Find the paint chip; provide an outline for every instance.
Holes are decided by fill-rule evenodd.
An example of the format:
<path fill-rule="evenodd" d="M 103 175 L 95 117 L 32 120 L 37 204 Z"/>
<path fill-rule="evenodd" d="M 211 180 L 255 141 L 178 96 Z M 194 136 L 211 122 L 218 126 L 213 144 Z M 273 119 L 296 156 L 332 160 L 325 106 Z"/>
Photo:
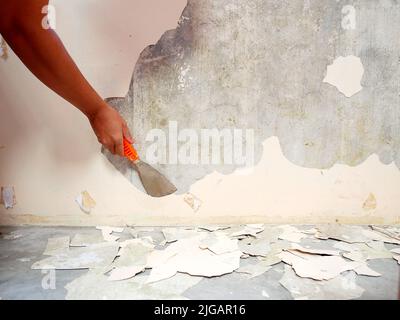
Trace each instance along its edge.
<path fill-rule="evenodd" d="M 117 255 L 119 246 L 117 243 L 107 242 L 86 247 L 82 247 L 58 253 L 42 260 L 35 262 L 30 269 L 63 269 L 61 270 L 80 269 L 103 268 L 109 266 L 113 261 Z"/>
<path fill-rule="evenodd" d="M 104 240 L 108 242 L 113 242 L 117 241 L 120 237 L 118 236 L 112 235 L 113 232 L 120 233 L 122 233 L 124 229 L 124 228 L 117 227 L 101 226 L 97 226 L 96 229 L 101 230 Z"/>
<path fill-rule="evenodd" d="M 351 260 L 355 261 L 364 262 L 368 260 L 377 259 L 388 259 L 392 258 L 391 253 L 384 246 L 383 242 L 375 241 L 365 243 L 356 243 L 349 246 L 350 250 L 342 254 L 344 258 L 345 257 Z"/>
<path fill-rule="evenodd" d="M 317 227 L 317 232 L 314 237 L 325 240 L 329 238 L 332 239 L 342 241 L 349 243 L 366 243 L 372 241 L 382 241 L 387 243 L 400 244 L 400 240 L 395 239 L 379 232 L 375 232 L 369 229 L 367 229 L 361 226 L 341 225 L 322 225 Z"/>
<path fill-rule="evenodd" d="M 69 236 L 65 236 L 61 237 L 49 238 L 48 241 L 45 251 L 44 250 L 43 255 L 53 255 L 65 252 L 69 250 L 70 238 Z"/>
<path fill-rule="evenodd" d="M 169 227 L 161 229 L 164 236 L 166 243 L 171 243 L 181 239 L 190 238 L 196 236 L 197 236 L 197 232 L 194 230 L 187 230 L 182 228 L 178 228 Z"/>
<path fill-rule="evenodd" d="M 123 280 L 128 279 L 133 277 L 139 273 L 145 270 L 147 263 L 147 258 L 149 254 L 153 251 L 154 246 L 150 244 L 145 240 L 141 239 L 130 239 L 120 244 L 121 248 L 116 259 L 111 266 L 113 269 L 108 280 L 112 281 Z"/>
<path fill-rule="evenodd" d="M 199 226 L 196 228 L 203 230 L 210 231 L 208 232 L 213 232 L 221 230 L 225 230 L 230 228 L 229 226 L 225 226 L 209 225 L 202 225 L 204 226 Z"/>
<path fill-rule="evenodd" d="M 383 235 L 400 241 L 400 228 L 397 228 L 393 226 L 387 227 L 383 227 L 371 225 L 372 230 L 379 232 L 377 233 L 383 234 Z"/>
<path fill-rule="evenodd" d="M 200 208 L 202 204 L 202 201 L 197 197 L 194 194 L 190 193 L 186 193 L 184 197 L 184 201 L 192 208 L 194 212 L 197 212 Z"/>
<path fill-rule="evenodd" d="M 350 55 L 345 57 L 339 56 L 332 64 L 327 67 L 327 72 L 326 76 L 323 81 L 324 83 L 328 83 L 334 86 L 342 93 L 348 98 L 354 95 L 362 90 L 361 81 L 364 73 L 364 69 L 360 58 L 355 56 Z"/>
<path fill-rule="evenodd" d="M 248 225 L 233 227 L 227 231 L 230 237 L 236 237 L 240 239 L 242 239 L 248 236 L 257 237 L 257 234 L 262 232 L 265 228 L 263 224 L 246 224 Z"/>
<path fill-rule="evenodd" d="M 291 265 L 298 276 L 305 278 L 310 278 L 316 280 L 328 280 L 336 277 L 345 271 L 353 270 L 361 265 L 361 263 L 355 262 L 349 262 L 338 256 L 323 256 L 308 254 L 297 252 L 292 252 L 284 251 L 279 256 L 285 263 Z"/>
<path fill-rule="evenodd" d="M 256 263 L 249 263 L 236 269 L 235 272 L 245 274 L 248 279 L 254 278 L 259 276 L 263 274 L 271 269 L 271 267 L 267 262 L 263 261 L 260 261 Z"/>
<path fill-rule="evenodd" d="M 373 193 L 370 193 L 369 195 L 363 204 L 363 206 L 362 206 L 364 210 L 372 210 L 376 209 L 377 205 L 377 202 L 375 197 Z"/>
<path fill-rule="evenodd" d="M 5 207 L 6 209 L 10 209 L 14 207 L 16 204 L 16 199 L 14 187 L 10 186 L 4 186 L 2 187 L 1 188 L 1 202 Z"/>
<path fill-rule="evenodd" d="M 9 234 L 3 235 L 3 239 L 8 240 L 15 240 L 22 237 L 22 235 L 16 231 L 12 231 L 14 232 L 10 232 Z"/>
<path fill-rule="evenodd" d="M 381 276 L 381 274 L 370 268 L 365 264 L 364 264 L 359 267 L 355 268 L 354 270 L 358 275 L 362 275 L 367 276 L 377 277 Z"/>
<path fill-rule="evenodd" d="M 291 249 L 287 249 L 287 251 L 293 252 L 291 251 L 297 251 L 310 254 L 319 255 L 334 256 L 338 256 L 340 255 L 340 251 L 336 250 L 322 249 L 318 249 L 308 248 L 301 246 L 296 243 L 293 243 Z"/>
<path fill-rule="evenodd" d="M 316 281 L 311 279 L 298 277 L 293 270 L 289 266 L 285 266 L 285 271 L 279 283 L 289 291 L 294 299 L 299 300 L 347 300 L 359 298 L 364 293 L 364 289 L 357 285 L 355 273 L 351 272 L 344 276 L 340 275 L 332 279 L 328 280 Z"/>
<path fill-rule="evenodd" d="M 92 209 L 96 206 L 96 202 L 95 201 L 90 195 L 87 191 L 83 191 L 77 196 L 75 200 L 78 204 L 82 211 L 88 214 L 90 213 Z"/>
<path fill-rule="evenodd" d="M 148 276 L 143 275 L 139 275 L 131 279 L 123 281 L 108 281 L 108 277 L 103 274 L 105 270 L 100 270 L 94 269 L 72 281 L 65 286 L 67 292 L 66 299 L 69 300 L 147 300 L 177 300 L 186 299 L 182 295 L 186 290 L 195 285 L 203 279 L 200 277 L 194 277 L 184 274 L 179 273 L 168 279 L 154 283 L 146 284 Z"/>
<path fill-rule="evenodd" d="M 231 239 L 225 235 L 223 234 L 217 234 L 215 235 L 209 236 L 200 242 L 200 248 L 203 249 L 207 249 L 211 251 L 216 254 L 220 254 L 232 252 L 239 250 L 238 245 L 238 240 L 236 239 Z"/>
<path fill-rule="evenodd" d="M 286 240 L 292 242 L 300 242 L 301 240 L 302 239 L 307 237 L 307 235 L 302 232 L 298 228 L 288 225 L 283 225 L 278 227 L 282 230 L 282 232 L 279 236 L 279 239 L 284 240 Z"/>
<path fill-rule="evenodd" d="M 266 290 L 262 290 L 261 295 L 264 297 L 269 298 L 270 297 L 268 293 L 267 294 Z"/>
<path fill-rule="evenodd" d="M 76 234 L 72 239 L 70 243 L 71 248 L 72 247 L 84 247 L 99 243 L 104 242 L 104 238 L 101 234 L 95 233 L 97 234 Z"/>
<path fill-rule="evenodd" d="M 394 248 L 396 249 L 392 249 L 391 251 L 393 259 L 395 259 L 398 263 L 399 265 L 400 263 L 400 248 Z"/>
<path fill-rule="evenodd" d="M 200 248 L 201 242 L 206 237 L 200 234 L 196 237 L 178 240 L 177 242 L 173 243 L 164 250 L 155 250 L 149 255 L 148 266 L 152 268 L 148 281 L 149 283 L 159 281 L 174 276 L 177 272 L 181 272 L 196 276 L 203 276 L 208 277 L 219 276 L 224 274 L 231 273 L 236 269 L 239 268 L 241 252 L 237 251 L 222 254 L 218 255 L 208 250 L 204 250 Z"/>
<path fill-rule="evenodd" d="M 271 250 L 270 244 L 268 240 L 264 239 L 244 239 L 246 240 L 241 240 L 239 243 L 239 248 L 242 252 L 251 256 L 260 256 L 265 257 L 268 255 Z"/>

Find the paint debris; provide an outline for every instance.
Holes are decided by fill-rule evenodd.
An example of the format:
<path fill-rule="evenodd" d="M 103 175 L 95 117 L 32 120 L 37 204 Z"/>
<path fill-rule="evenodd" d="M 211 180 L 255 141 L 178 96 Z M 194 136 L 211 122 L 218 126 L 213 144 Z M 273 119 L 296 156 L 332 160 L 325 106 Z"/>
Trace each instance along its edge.
<path fill-rule="evenodd" d="M 383 227 L 377 226 L 371 225 L 373 226 L 370 226 L 372 230 L 376 231 L 385 236 L 392 238 L 396 240 L 400 240 L 400 228 L 397 228 L 393 226 L 391 227 Z"/>
<path fill-rule="evenodd" d="M 188 230 L 181 228 L 177 228 L 170 227 L 166 228 L 163 228 L 162 230 L 166 243 L 171 243 L 176 241 L 179 240 L 192 237 L 197 235 L 197 232 L 194 230 Z"/>
<path fill-rule="evenodd" d="M 280 241 L 279 238 L 280 235 L 284 232 L 284 228 L 280 228 L 279 226 L 273 226 L 265 225 L 263 231 L 257 234 L 257 237 L 267 240 L 271 243 L 274 243 Z"/>
<path fill-rule="evenodd" d="M 201 281 L 202 277 L 194 277 L 184 274 L 179 273 L 168 279 L 154 283 L 147 283 L 148 276 L 144 276 L 140 275 L 130 279 L 122 281 L 108 281 L 108 277 L 103 274 L 103 270 L 95 269 L 67 284 L 65 287 L 67 291 L 66 299 L 69 300 L 155 300 L 180 300 L 187 299 L 181 295 L 188 289 Z"/>
<path fill-rule="evenodd" d="M 295 300 L 347 300 L 359 298 L 364 293 L 364 289 L 357 285 L 356 281 L 356 277 L 354 273 L 350 273 L 346 275 L 340 275 L 330 280 L 326 280 L 318 281 L 297 276 L 293 270 L 289 267 L 285 265 L 285 271 L 282 278 L 279 281 L 281 285 L 287 289 Z"/>
<path fill-rule="evenodd" d="M 246 224 L 248 225 L 234 227 L 229 229 L 228 233 L 230 237 L 236 237 L 240 239 L 246 238 L 248 236 L 257 237 L 257 234 L 262 232 L 266 228 L 261 224 Z"/>
<path fill-rule="evenodd" d="M 241 240 L 239 243 L 239 248 L 242 252 L 251 256 L 259 256 L 266 257 L 271 250 L 270 244 L 268 240 L 262 239 L 244 239 L 246 240 Z"/>
<path fill-rule="evenodd" d="M 286 249 L 290 252 L 297 251 L 304 253 L 314 254 L 319 255 L 334 255 L 338 256 L 340 255 L 340 251 L 336 250 L 320 249 L 314 249 L 301 246 L 296 243 L 293 243 L 291 249 Z"/>
<path fill-rule="evenodd" d="M 200 248 L 203 249 L 207 249 L 218 255 L 221 254 L 237 251 L 239 250 L 238 245 L 238 240 L 236 239 L 231 239 L 224 234 L 217 234 L 208 237 L 200 241 Z"/>
<path fill-rule="evenodd" d="M 365 262 L 368 260 L 377 259 L 392 259 L 391 252 L 387 250 L 384 246 L 383 242 L 374 241 L 372 242 L 368 242 L 367 244 L 363 243 L 356 243 L 349 246 L 350 247 L 344 251 L 349 251 L 342 254 L 344 257 L 354 261 L 358 261 Z"/>
<path fill-rule="evenodd" d="M 399 265 L 400 263 L 400 248 L 395 248 L 397 249 L 392 249 L 391 251 L 393 259 L 395 259 L 398 263 Z"/>
<path fill-rule="evenodd" d="M 202 201 L 197 197 L 194 194 L 190 193 L 186 193 L 184 197 L 184 201 L 192 208 L 194 212 L 197 212 L 200 208 L 202 204 Z"/>
<path fill-rule="evenodd" d="M 99 243 L 104 242 L 104 238 L 102 234 L 94 233 L 96 234 L 76 234 L 72 239 L 70 243 L 71 248 L 72 247 L 84 247 Z"/>
<path fill-rule="evenodd" d="M 95 200 L 93 199 L 87 191 L 83 191 L 77 196 L 75 200 L 79 206 L 82 211 L 88 214 L 92 211 L 91 210 L 95 208 L 96 204 Z"/>
<path fill-rule="evenodd" d="M 349 243 L 364 243 L 372 241 L 382 241 L 387 243 L 400 244 L 399 240 L 395 239 L 378 232 L 358 226 L 342 225 L 326 225 L 322 226 L 318 226 L 317 229 L 316 237 L 323 240 L 331 239 L 348 242 Z"/>
<path fill-rule="evenodd" d="M 22 262 L 30 262 L 32 258 L 21 258 L 17 259 L 17 261 Z"/>
<path fill-rule="evenodd" d="M 150 254 L 148 266 L 152 268 L 148 282 L 154 282 L 172 277 L 178 272 L 187 273 L 194 276 L 202 276 L 209 277 L 218 276 L 232 272 L 239 267 L 241 252 L 237 251 L 217 255 L 209 250 L 200 249 L 201 242 L 204 238 L 204 235 L 199 235 L 195 237 L 179 240 L 173 243 L 164 250 L 155 250 Z"/>
<path fill-rule="evenodd" d="M 21 234 L 16 231 L 12 231 L 14 232 L 11 232 L 7 234 L 3 235 L 3 239 L 8 240 L 14 240 L 18 239 L 22 237 L 22 234 Z"/>
<path fill-rule="evenodd" d="M 16 199 L 14 187 L 10 186 L 4 186 L 2 187 L 1 188 L 1 202 L 5 207 L 6 209 L 10 209 L 14 207 L 16 204 Z"/>
<path fill-rule="evenodd" d="M 282 231 L 283 232 L 279 235 L 279 239 L 284 240 L 286 240 L 292 242 L 300 242 L 301 240 L 302 239 L 307 237 L 307 235 L 297 228 L 289 225 L 278 226 Z"/>
<path fill-rule="evenodd" d="M 375 196 L 371 192 L 363 204 L 363 209 L 369 211 L 367 210 L 372 210 L 376 209 L 377 205 L 377 202 Z"/>
<path fill-rule="evenodd" d="M 263 297 L 270 298 L 269 294 L 264 290 L 262 290 L 261 294 Z"/>
<path fill-rule="evenodd" d="M 259 261 L 256 263 L 249 263 L 245 265 L 241 266 L 237 269 L 234 271 L 237 273 L 242 273 L 247 275 L 245 276 L 249 279 L 260 276 L 272 268 L 268 262 L 264 261 Z"/>
<path fill-rule="evenodd" d="M 124 229 L 124 228 L 117 227 L 101 226 L 97 226 L 96 229 L 101 230 L 104 240 L 108 242 L 113 242 L 117 241 L 120 237 L 121 236 L 112 235 L 113 232 L 120 233 L 122 233 Z"/>
<path fill-rule="evenodd" d="M 347 261 L 341 257 L 337 256 L 322 256 L 290 251 L 284 251 L 279 256 L 284 262 L 292 266 L 297 275 L 301 277 L 317 280 L 327 280 L 332 279 L 338 276 L 344 271 L 353 270 L 361 265 L 361 263 Z"/>
<path fill-rule="evenodd" d="M 390 250 L 391 252 L 395 254 L 399 254 L 400 256 L 400 248 L 398 248 Z"/>
<path fill-rule="evenodd" d="M 69 236 L 65 236 L 63 237 L 49 238 L 48 241 L 45 251 L 44 250 L 43 255 L 53 255 L 65 252 L 69 250 L 70 242 L 70 238 Z"/>
<path fill-rule="evenodd" d="M 201 230 L 205 230 L 211 232 L 213 232 L 221 230 L 226 230 L 230 228 L 229 226 L 217 226 L 210 225 L 206 226 L 198 226 L 197 228 Z"/>
<path fill-rule="evenodd" d="M 147 263 L 147 258 L 149 254 L 153 251 L 154 246 L 148 243 L 148 241 L 140 239 L 131 239 L 123 242 L 117 258 L 113 263 L 111 267 L 113 268 L 111 272 L 108 280 L 112 281 L 123 280 L 128 279 L 133 277 L 139 273 L 145 270 Z"/>
<path fill-rule="evenodd" d="M 364 264 L 360 266 L 354 269 L 354 270 L 358 275 L 362 275 L 367 276 L 377 277 L 381 276 L 381 274 L 372 269 L 365 264 Z"/>
<path fill-rule="evenodd" d="M 34 269 L 80 269 L 103 268 L 109 266 L 115 258 L 118 252 L 119 244 L 112 242 L 108 242 L 85 247 L 81 247 L 59 253 L 34 263 L 31 268 Z"/>
<path fill-rule="evenodd" d="M 121 241 L 112 232 L 122 233 L 124 229 L 104 226 L 96 228 L 102 232 L 88 235 L 77 234 L 69 242 L 69 237 L 50 238 L 44 254 L 50 256 L 33 264 L 31 269 L 90 269 L 88 273 L 66 285 L 68 299 L 115 298 L 184 299 L 183 292 L 205 278 L 222 277 L 233 272 L 244 279 L 249 280 L 263 275 L 272 269 L 283 274 L 280 282 L 291 294 L 296 299 L 352 299 L 360 297 L 364 290 L 354 282 L 358 276 L 381 277 L 380 273 L 368 266 L 367 261 L 371 259 L 394 259 L 399 262 L 400 248 L 387 249 L 385 243 L 392 243 L 396 230 L 390 230 L 390 235 L 367 227 L 333 225 L 302 229 L 290 225 L 280 226 L 265 226 L 261 224 L 240 225 L 227 227 L 223 226 L 150 228 L 142 227 L 129 228 L 131 238 Z M 152 238 L 156 234 L 165 241 L 165 247 L 161 246 Z M 282 262 L 286 265 L 284 269 L 273 267 Z M 269 294 L 265 292 L 262 296 L 269 299 Z M 332 237 L 337 241 L 324 241 Z M 312 242 L 318 237 L 320 243 Z"/>
<path fill-rule="evenodd" d="M 324 83 L 328 83 L 334 86 L 342 93 L 347 97 L 351 97 L 362 90 L 361 81 L 364 73 L 364 69 L 360 58 L 355 56 L 351 56 L 343 57 L 341 56 L 334 60 L 332 64 L 327 67 L 327 71 L 326 76 L 323 81 Z"/>

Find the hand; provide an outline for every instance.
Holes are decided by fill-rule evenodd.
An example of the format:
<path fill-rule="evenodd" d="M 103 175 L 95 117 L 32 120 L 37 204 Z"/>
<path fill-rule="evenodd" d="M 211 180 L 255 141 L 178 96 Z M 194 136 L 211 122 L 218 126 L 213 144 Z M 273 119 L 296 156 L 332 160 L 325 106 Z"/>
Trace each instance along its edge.
<path fill-rule="evenodd" d="M 118 112 L 108 105 L 105 102 L 93 115 L 88 117 L 92 127 L 97 137 L 99 142 L 113 154 L 124 156 L 123 145 L 123 137 L 125 137 L 130 143 L 134 143 L 129 130 L 125 121 Z"/>

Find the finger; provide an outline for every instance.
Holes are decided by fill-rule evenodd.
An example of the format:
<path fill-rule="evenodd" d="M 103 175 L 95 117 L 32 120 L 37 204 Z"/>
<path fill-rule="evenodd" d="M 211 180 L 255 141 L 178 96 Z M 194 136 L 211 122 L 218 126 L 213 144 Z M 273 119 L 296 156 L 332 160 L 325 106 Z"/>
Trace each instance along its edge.
<path fill-rule="evenodd" d="M 125 156 L 124 155 L 123 140 L 121 135 L 121 138 L 115 141 L 117 142 L 114 143 L 115 153 L 116 154 L 121 156 Z"/>
<path fill-rule="evenodd" d="M 115 145 L 112 143 L 108 144 L 107 144 L 106 148 L 113 154 L 115 155 L 116 153 L 115 149 Z"/>
<path fill-rule="evenodd" d="M 107 149 L 110 153 L 115 154 L 114 145 L 109 139 L 103 138 L 104 139 L 99 139 L 99 141 L 103 146 L 106 150 Z"/>
<path fill-rule="evenodd" d="M 127 139 L 130 144 L 133 144 L 134 142 L 133 138 L 132 137 L 129 129 L 127 125 L 125 124 L 127 123 L 124 123 L 122 128 L 123 132 L 123 136 Z"/>

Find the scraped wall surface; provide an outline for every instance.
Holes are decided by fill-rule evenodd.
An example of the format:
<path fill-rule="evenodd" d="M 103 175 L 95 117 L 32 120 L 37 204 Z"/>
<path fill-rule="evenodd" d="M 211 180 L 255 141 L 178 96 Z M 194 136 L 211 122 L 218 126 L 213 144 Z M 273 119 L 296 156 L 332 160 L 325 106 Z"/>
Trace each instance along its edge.
<path fill-rule="evenodd" d="M 145 155 L 150 144 L 145 141 L 152 129 L 160 129 L 168 134 L 172 120 L 181 128 L 190 128 L 198 131 L 205 128 L 254 130 L 254 165 L 244 171 L 239 164 L 209 164 L 155 163 L 156 167 L 170 178 L 178 188 L 178 194 L 155 200 L 144 194 L 136 175 L 125 162 L 106 153 L 108 160 L 99 153 L 99 147 L 85 119 L 31 76 L 10 50 L 8 59 L 0 62 L 0 99 L 1 115 L 0 184 L 15 186 L 17 205 L 12 209 L 0 208 L 0 221 L 5 224 L 22 223 L 85 225 L 99 224 L 169 224 L 259 222 L 282 223 L 338 222 L 349 223 L 398 223 L 400 215 L 400 134 L 399 55 L 400 5 L 393 1 L 279 1 L 189 0 L 183 13 L 184 1 L 152 1 L 144 3 L 123 0 L 111 3 L 107 1 L 54 1 L 57 11 L 57 31 L 89 80 L 104 97 L 125 97 L 109 100 L 126 118 L 134 134 L 140 154 Z M 96 201 L 96 207 L 88 214 L 81 211 L 73 199 L 86 189 Z M 143 49 L 142 53 L 132 73 L 138 54 Z"/>

